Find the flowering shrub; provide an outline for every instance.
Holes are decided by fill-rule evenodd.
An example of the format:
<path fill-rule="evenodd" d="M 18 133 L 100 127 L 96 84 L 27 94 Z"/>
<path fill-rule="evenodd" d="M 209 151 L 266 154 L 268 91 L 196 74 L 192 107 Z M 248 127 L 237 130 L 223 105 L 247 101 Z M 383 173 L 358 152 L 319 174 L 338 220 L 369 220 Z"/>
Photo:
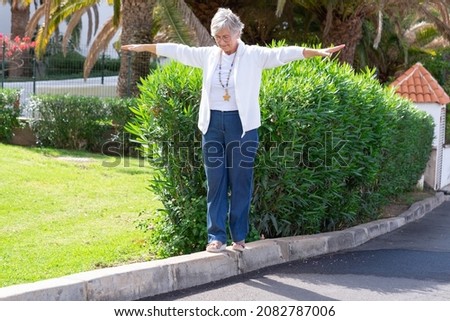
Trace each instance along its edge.
<path fill-rule="evenodd" d="M 35 42 L 31 41 L 30 37 L 26 37 L 20 38 L 22 37 L 17 36 L 13 39 L 0 33 L 0 60 L 5 60 L 9 62 L 15 62 L 16 67 L 20 67 L 24 63 L 20 58 L 21 54 L 26 51 L 30 49 L 35 47 Z"/>

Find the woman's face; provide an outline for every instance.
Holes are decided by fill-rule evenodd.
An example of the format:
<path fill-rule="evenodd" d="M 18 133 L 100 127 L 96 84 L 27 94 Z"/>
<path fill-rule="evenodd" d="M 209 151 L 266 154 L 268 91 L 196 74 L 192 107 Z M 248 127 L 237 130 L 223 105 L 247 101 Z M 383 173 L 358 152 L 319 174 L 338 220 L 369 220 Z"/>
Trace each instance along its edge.
<path fill-rule="evenodd" d="M 238 45 L 239 33 L 234 34 L 230 32 L 230 31 L 227 27 L 223 29 L 219 30 L 214 37 L 216 43 L 225 53 L 230 54 L 234 53 L 237 49 Z"/>

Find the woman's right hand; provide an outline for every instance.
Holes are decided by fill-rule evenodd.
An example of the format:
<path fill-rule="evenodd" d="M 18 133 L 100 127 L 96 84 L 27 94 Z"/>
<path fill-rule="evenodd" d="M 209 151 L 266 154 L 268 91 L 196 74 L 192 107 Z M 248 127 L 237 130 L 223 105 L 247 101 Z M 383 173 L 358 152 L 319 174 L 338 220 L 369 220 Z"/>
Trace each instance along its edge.
<path fill-rule="evenodd" d="M 154 44 L 127 44 L 129 45 L 125 45 L 121 46 L 121 49 L 125 51 L 143 52 L 147 52 L 156 53 L 156 45 Z"/>

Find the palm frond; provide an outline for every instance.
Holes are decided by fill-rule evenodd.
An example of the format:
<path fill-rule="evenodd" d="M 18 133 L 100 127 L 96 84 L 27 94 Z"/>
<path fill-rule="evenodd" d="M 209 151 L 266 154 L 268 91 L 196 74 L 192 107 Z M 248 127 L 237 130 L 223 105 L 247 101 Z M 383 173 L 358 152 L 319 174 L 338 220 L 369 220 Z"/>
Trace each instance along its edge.
<path fill-rule="evenodd" d="M 41 7 L 38 7 L 34 14 L 31 16 L 26 28 L 25 35 L 31 37 L 34 33 L 37 27 L 39 22 L 43 16 L 45 12 L 45 7 L 43 6 L 39 6 Z"/>
<path fill-rule="evenodd" d="M 383 14 L 382 10 L 379 10 L 378 13 L 378 18 L 377 31 L 373 46 L 374 49 L 378 49 L 378 47 L 381 41 L 382 32 L 383 28 Z"/>
<path fill-rule="evenodd" d="M 427 8 L 423 6 L 421 6 L 421 11 L 427 18 L 428 19 L 435 24 L 437 28 L 447 40 L 450 40 L 450 26 L 444 23 L 440 18 L 441 17 L 436 16 Z"/>
<path fill-rule="evenodd" d="M 161 26 L 168 26 L 165 29 L 166 36 L 175 42 L 190 45 L 194 42 L 189 30 L 184 22 L 182 17 L 177 7 L 176 1 L 172 0 L 159 0 L 159 10 L 156 11 L 157 16 L 155 20 L 161 24 Z"/>
<path fill-rule="evenodd" d="M 68 42 L 72 34 L 72 32 L 79 23 L 81 19 L 84 14 L 88 9 L 87 7 L 76 12 L 72 15 L 68 24 L 67 27 L 66 31 L 63 37 L 62 44 L 62 48 L 64 57 L 67 53 L 67 48 Z"/>
<path fill-rule="evenodd" d="M 92 5 L 92 10 L 94 14 L 94 25 L 93 34 L 94 34 L 98 31 L 99 27 L 100 18 L 99 13 L 98 5 L 96 3 L 93 7 Z"/>
<path fill-rule="evenodd" d="M 37 58 L 42 57 L 45 51 L 51 37 L 62 21 L 81 10 L 91 7 L 97 3 L 97 0 L 69 1 L 60 2 L 62 0 L 45 0 L 43 7 L 44 7 L 41 17 L 43 16 L 45 21 L 38 33 L 36 40 L 37 45 L 36 46 L 35 51 Z"/>
<path fill-rule="evenodd" d="M 44 5 L 44 18 L 43 29 L 41 35 L 42 37 L 42 34 L 46 34 L 47 33 L 50 16 L 52 7 L 52 1 L 50 0 L 44 0 L 43 7 Z"/>
<path fill-rule="evenodd" d="M 333 16 L 334 6 L 332 2 L 329 2 L 326 9 L 326 18 L 325 25 L 324 29 L 323 34 L 326 35 L 328 34 L 332 26 L 333 20 Z"/>
<path fill-rule="evenodd" d="M 99 32 L 93 43 L 93 44 L 88 53 L 84 65 L 84 69 L 83 74 L 85 81 L 90 73 L 90 72 L 95 64 L 101 51 L 105 50 L 109 43 L 116 33 L 118 31 L 119 27 L 114 24 L 113 18 L 110 18 L 103 26 Z"/>
<path fill-rule="evenodd" d="M 86 12 L 88 16 L 88 24 L 87 39 L 86 44 L 88 47 L 90 43 L 93 35 L 97 33 L 99 26 L 99 15 L 98 6 L 99 5 L 95 4 Z"/>
<path fill-rule="evenodd" d="M 37 59 L 40 59 L 42 56 L 48 43 L 48 41 L 41 40 L 39 40 L 45 38 L 43 37 L 44 29 L 42 28 L 40 28 L 37 33 L 36 38 L 37 39 L 36 41 L 35 52 Z"/>
<path fill-rule="evenodd" d="M 114 0 L 113 3 L 113 22 L 115 26 L 118 26 L 120 22 L 121 8 L 121 0 Z"/>
<path fill-rule="evenodd" d="M 91 10 L 87 10 L 86 13 L 88 17 L 88 23 L 87 38 L 86 45 L 88 46 L 90 42 L 92 37 L 93 27 L 93 22 L 92 12 Z"/>
<path fill-rule="evenodd" d="M 278 0 L 277 3 L 276 15 L 277 17 L 281 17 L 282 14 L 286 3 L 286 0 Z"/>
<path fill-rule="evenodd" d="M 415 41 L 419 46 L 424 47 L 440 36 L 439 32 L 434 25 L 430 25 L 430 26 L 422 28 L 416 32 L 416 41 Z"/>
<path fill-rule="evenodd" d="M 83 1 L 68 1 L 66 2 L 62 5 L 56 7 L 51 13 L 51 19 L 56 21 L 57 19 L 58 23 L 62 21 L 74 13 L 85 8 L 90 8 L 97 4 L 98 0 L 85 0 Z"/>
<path fill-rule="evenodd" d="M 213 41 L 209 32 L 202 24 L 197 17 L 189 7 L 184 0 L 177 1 L 177 7 L 186 25 L 191 29 L 195 31 L 196 36 L 198 40 L 198 46 L 209 46 L 214 45 L 214 41 Z"/>
<path fill-rule="evenodd" d="M 44 54 L 50 39 L 50 37 L 54 32 L 62 20 L 54 21 L 50 19 L 52 13 L 56 11 L 60 4 L 60 1 L 56 0 L 54 2 L 51 0 L 45 0 L 43 6 L 43 13 L 44 21 L 43 25 L 38 32 L 36 38 L 36 42 L 35 53 L 37 58 L 40 59 Z"/>
<path fill-rule="evenodd" d="M 440 17 L 441 17 L 444 24 L 449 25 L 449 15 L 448 10 L 445 4 L 441 1 L 436 1 L 435 5 L 437 6 L 437 9 L 440 13 Z"/>

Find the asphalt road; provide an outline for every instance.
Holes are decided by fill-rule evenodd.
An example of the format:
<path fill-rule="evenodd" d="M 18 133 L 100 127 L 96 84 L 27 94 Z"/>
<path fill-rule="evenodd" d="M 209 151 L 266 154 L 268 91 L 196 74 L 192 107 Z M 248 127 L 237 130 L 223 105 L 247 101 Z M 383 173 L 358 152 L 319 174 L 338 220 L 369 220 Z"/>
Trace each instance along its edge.
<path fill-rule="evenodd" d="M 443 301 L 450 300 L 450 201 L 447 201 L 419 220 L 408 224 L 392 232 L 376 238 L 354 249 L 304 260 L 291 262 L 263 269 L 250 273 L 193 288 L 152 297 L 144 300 L 173 301 L 226 301 L 230 300 L 265 301 L 281 301 L 362 300 Z"/>

